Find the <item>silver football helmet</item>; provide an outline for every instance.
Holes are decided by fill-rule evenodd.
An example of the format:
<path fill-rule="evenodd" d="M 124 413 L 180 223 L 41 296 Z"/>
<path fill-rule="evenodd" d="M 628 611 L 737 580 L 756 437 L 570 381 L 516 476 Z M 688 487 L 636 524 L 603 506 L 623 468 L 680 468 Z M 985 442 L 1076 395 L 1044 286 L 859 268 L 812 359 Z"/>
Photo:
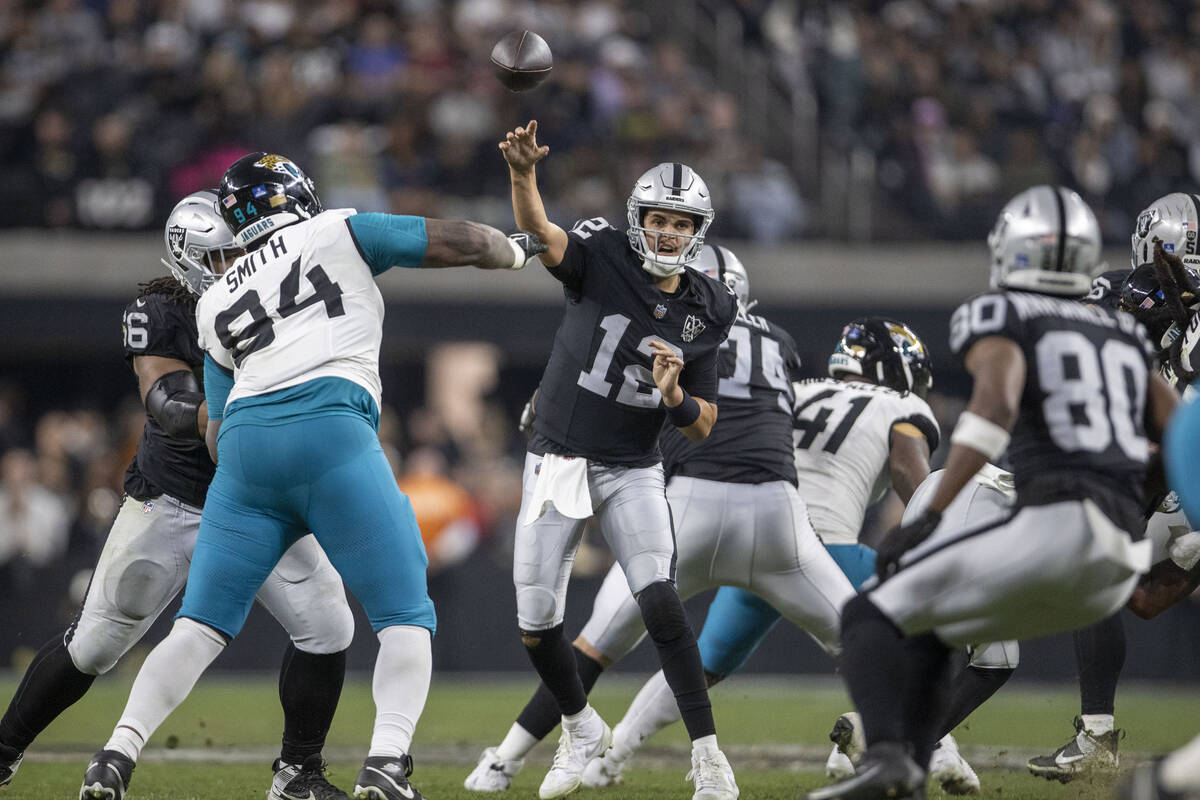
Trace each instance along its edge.
<path fill-rule="evenodd" d="M 1196 238 L 1200 235 L 1200 195 L 1178 192 L 1163 196 L 1155 201 L 1139 214 L 1132 238 L 1131 266 L 1136 269 L 1140 265 L 1153 263 L 1154 238 L 1162 239 L 1165 252 L 1179 256 L 1185 266 L 1195 269 L 1200 268 L 1200 249 Z"/>
<path fill-rule="evenodd" d="M 164 235 L 168 256 L 160 260 L 180 282 L 197 295 L 202 294 L 242 251 L 234 242 L 233 236 L 217 209 L 217 193 L 206 189 L 187 195 L 173 209 L 167 219 Z"/>
<path fill-rule="evenodd" d="M 747 311 L 758 302 L 749 300 L 749 280 L 744 266 L 738 257 L 729 249 L 719 245 L 703 245 L 699 256 L 688 266 L 724 284 L 735 294 L 742 309 Z"/>
<path fill-rule="evenodd" d="M 1076 192 L 1062 187 L 1039 185 L 1020 193 L 1005 205 L 988 239 L 992 260 L 990 285 L 994 289 L 1012 289 L 1067 296 L 1083 296 L 1089 291 L 1092 275 L 1098 266 L 1101 250 L 1100 228 L 1093 211 Z"/>
<path fill-rule="evenodd" d="M 709 190 L 703 179 L 689 167 L 677 162 L 664 162 L 648 170 L 637 179 L 627 203 L 628 236 L 631 247 L 643 260 L 643 268 L 657 277 L 667 277 L 678 273 L 699 256 L 705 234 L 714 216 Z M 658 232 L 646 229 L 642 223 L 647 210 L 654 208 L 692 215 L 695 220 L 694 232 L 690 235 L 670 234 L 686 240 L 676 255 L 665 255 L 657 252 L 657 246 L 648 245 L 647 239 L 657 243 Z"/>

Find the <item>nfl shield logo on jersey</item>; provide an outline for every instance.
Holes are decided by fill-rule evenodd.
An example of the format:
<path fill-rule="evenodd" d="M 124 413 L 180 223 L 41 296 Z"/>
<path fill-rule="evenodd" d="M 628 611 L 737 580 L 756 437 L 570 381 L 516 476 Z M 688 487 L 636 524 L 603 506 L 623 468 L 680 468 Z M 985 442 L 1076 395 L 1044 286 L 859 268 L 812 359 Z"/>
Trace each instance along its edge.
<path fill-rule="evenodd" d="M 685 321 L 682 332 L 682 338 L 684 342 L 690 343 L 704 331 L 706 327 L 701 320 L 693 315 L 688 315 Z"/>
<path fill-rule="evenodd" d="M 667 307 L 663 304 L 659 303 L 661 304 L 657 304 L 653 311 L 653 316 L 657 319 L 662 319 L 666 315 L 667 311 Z"/>

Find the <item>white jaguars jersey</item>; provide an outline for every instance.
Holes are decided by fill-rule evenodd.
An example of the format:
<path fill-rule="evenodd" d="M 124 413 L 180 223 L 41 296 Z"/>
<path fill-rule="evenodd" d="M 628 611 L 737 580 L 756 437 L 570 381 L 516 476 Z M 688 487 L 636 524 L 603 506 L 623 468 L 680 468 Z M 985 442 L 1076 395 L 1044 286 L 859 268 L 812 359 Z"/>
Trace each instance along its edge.
<path fill-rule="evenodd" d="M 794 426 L 793 438 L 799 493 L 807 505 L 813 527 L 825 544 L 856 544 L 867 507 L 881 497 L 891 485 L 888 463 L 892 427 L 899 422 L 909 422 L 926 434 L 932 451 L 936 446 L 939 434 L 937 424 L 927 403 L 917 395 L 863 382 L 822 379 L 795 383 Z"/>
<path fill-rule="evenodd" d="M 384 303 L 370 270 L 351 235 L 346 218 L 356 213 L 352 208 L 327 211 L 274 233 L 262 246 L 237 260 L 199 299 L 197 313 L 200 346 L 220 364 L 234 372 L 234 386 L 227 401 L 271 392 L 323 377 L 342 377 L 364 387 L 379 406 L 382 389 L 378 369 Z"/>

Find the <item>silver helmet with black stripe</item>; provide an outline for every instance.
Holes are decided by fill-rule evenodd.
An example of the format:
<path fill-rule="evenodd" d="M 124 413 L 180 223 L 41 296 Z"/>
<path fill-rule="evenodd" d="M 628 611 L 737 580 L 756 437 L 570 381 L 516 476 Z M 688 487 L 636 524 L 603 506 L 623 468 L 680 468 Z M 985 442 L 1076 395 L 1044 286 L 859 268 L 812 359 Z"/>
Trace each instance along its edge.
<path fill-rule="evenodd" d="M 1160 197 L 1139 214 L 1132 237 L 1131 268 L 1152 263 L 1154 258 L 1154 238 L 1162 239 L 1165 252 L 1178 256 L 1187 268 L 1200 269 L 1200 244 L 1197 240 L 1200 235 L 1200 196 L 1189 193 L 1177 192 Z"/>
<path fill-rule="evenodd" d="M 708 188 L 704 180 L 691 168 L 678 162 L 663 162 L 648 170 L 637 179 L 627 203 L 628 236 L 631 248 L 643 259 L 643 268 L 657 277 L 665 277 L 679 273 L 699 256 L 705 234 L 712 221 L 714 213 Z M 689 234 L 670 233 L 684 240 L 677 253 L 669 255 L 658 252 L 658 247 L 649 243 L 658 241 L 659 232 L 644 227 L 645 216 L 652 208 L 690 215 L 694 222 L 693 232 Z"/>
<path fill-rule="evenodd" d="M 737 296 L 740 307 L 747 311 L 757 303 L 749 299 L 749 279 L 744 265 L 733 252 L 724 246 L 708 244 L 703 246 L 698 257 L 689 266 L 724 284 Z"/>
<path fill-rule="evenodd" d="M 996 289 L 1011 289 L 1082 298 L 1090 290 L 1092 274 L 1097 271 L 1101 252 L 1100 228 L 1094 213 L 1078 193 L 1060 186 L 1039 185 L 1020 193 L 1004 206 L 987 240 L 991 253 L 991 288 Z"/>
<path fill-rule="evenodd" d="M 217 192 L 206 189 L 192 193 L 180 200 L 169 215 L 164 229 L 167 257 L 160 260 L 180 282 L 197 295 L 202 294 L 242 251 L 234 242 L 233 234 L 217 209 Z"/>

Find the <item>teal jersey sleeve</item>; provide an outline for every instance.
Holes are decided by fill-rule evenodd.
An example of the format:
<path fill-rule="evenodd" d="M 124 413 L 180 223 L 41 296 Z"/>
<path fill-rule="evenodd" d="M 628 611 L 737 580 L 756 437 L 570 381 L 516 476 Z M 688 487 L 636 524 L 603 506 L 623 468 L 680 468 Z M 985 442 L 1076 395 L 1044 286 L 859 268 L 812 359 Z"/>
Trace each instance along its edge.
<path fill-rule="evenodd" d="M 223 419 L 227 399 L 234 385 L 234 379 L 232 373 L 217 363 L 210 355 L 206 354 L 204 361 L 204 386 L 209 420 L 219 420 Z"/>
<path fill-rule="evenodd" d="M 424 217 L 378 213 L 362 213 L 347 217 L 348 228 L 362 258 L 368 265 L 373 275 L 377 276 L 393 267 L 420 268 L 424 258 L 428 241 Z"/>

